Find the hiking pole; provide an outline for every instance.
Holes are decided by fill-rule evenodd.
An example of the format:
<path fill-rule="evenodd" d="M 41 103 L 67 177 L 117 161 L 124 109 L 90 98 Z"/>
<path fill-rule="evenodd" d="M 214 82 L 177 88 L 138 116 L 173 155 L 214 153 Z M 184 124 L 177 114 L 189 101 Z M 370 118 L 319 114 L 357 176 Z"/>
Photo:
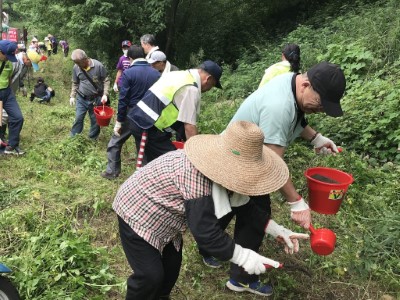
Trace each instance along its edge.
<path fill-rule="evenodd" d="M 145 148 L 147 141 L 147 132 L 145 129 L 142 134 L 141 141 L 140 140 L 140 145 L 138 153 L 137 161 L 136 166 L 136 170 L 140 169 L 142 167 L 142 163 L 143 161 Z"/>

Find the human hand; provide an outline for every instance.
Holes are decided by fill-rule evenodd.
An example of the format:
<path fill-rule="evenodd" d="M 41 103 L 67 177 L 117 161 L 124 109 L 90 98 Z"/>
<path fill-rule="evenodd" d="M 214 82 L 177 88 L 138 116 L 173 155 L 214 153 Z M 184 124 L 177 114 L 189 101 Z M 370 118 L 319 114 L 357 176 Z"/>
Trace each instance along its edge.
<path fill-rule="evenodd" d="M 311 223 L 311 213 L 308 205 L 302 197 L 301 198 L 301 199 L 297 201 L 293 202 L 288 202 L 290 206 L 291 212 L 291 219 L 296 223 L 306 229 L 308 229 Z"/>
<path fill-rule="evenodd" d="M 113 88 L 114 91 L 117 92 L 119 91 L 117 83 L 114 83 Z"/>
<path fill-rule="evenodd" d="M 326 154 L 338 153 L 339 151 L 336 145 L 333 141 L 326 137 L 325 137 L 320 133 L 318 133 L 316 137 L 311 141 L 312 146 L 313 145 L 315 150 L 317 154 L 328 155 Z"/>
<path fill-rule="evenodd" d="M 277 241 L 285 243 L 285 249 L 284 249 L 287 254 L 291 254 L 296 253 L 299 251 L 299 239 L 308 239 L 310 235 L 306 234 L 298 233 L 293 232 L 290 230 L 281 225 L 277 224 L 274 220 L 270 219 L 268 224 L 265 230 L 265 233 L 268 234 L 272 235 Z"/>
<path fill-rule="evenodd" d="M 122 123 L 117 121 L 116 122 L 114 128 L 114 130 L 113 131 L 116 136 L 120 136 L 120 130 L 122 126 Z"/>
<path fill-rule="evenodd" d="M 75 104 L 75 98 L 73 97 L 71 97 L 69 101 L 70 102 L 70 106 L 74 106 Z"/>
<path fill-rule="evenodd" d="M 107 100 L 107 96 L 105 95 L 103 95 L 101 99 L 101 103 L 104 104 L 106 104 Z"/>
<path fill-rule="evenodd" d="M 269 265 L 277 269 L 280 265 L 280 263 L 271 259 L 265 257 L 258 254 L 254 251 L 246 248 L 242 248 L 240 245 L 236 244 L 234 250 L 233 257 L 229 260 L 243 268 L 249 274 L 254 274 L 258 275 L 266 271 L 265 265 Z"/>

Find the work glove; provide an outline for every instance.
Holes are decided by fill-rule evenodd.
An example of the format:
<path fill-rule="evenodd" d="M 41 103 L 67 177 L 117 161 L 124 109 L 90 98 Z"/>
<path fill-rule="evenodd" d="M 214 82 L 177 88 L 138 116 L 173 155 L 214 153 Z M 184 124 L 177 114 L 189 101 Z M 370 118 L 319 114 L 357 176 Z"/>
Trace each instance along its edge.
<path fill-rule="evenodd" d="M 114 91 L 117 92 L 119 91 L 117 83 L 114 83 L 113 88 Z"/>
<path fill-rule="evenodd" d="M 122 123 L 117 121 L 116 121 L 113 132 L 114 132 L 115 135 L 119 137 L 120 135 L 120 130 L 122 126 Z"/>
<path fill-rule="evenodd" d="M 274 220 L 270 219 L 264 232 L 273 236 L 278 242 L 285 243 L 285 247 L 284 249 L 287 254 L 291 254 L 299 252 L 299 239 L 309 239 L 309 234 L 295 233 L 281 225 L 277 224 Z"/>
<path fill-rule="evenodd" d="M 320 133 L 318 133 L 315 138 L 311 140 L 311 144 L 313 145 L 315 150 L 317 154 L 328 155 L 326 154 L 338 153 L 339 151 L 335 143 L 331 140 L 329 138 L 325 137 Z"/>
<path fill-rule="evenodd" d="M 103 95 L 101 99 L 101 103 L 104 104 L 106 104 L 107 100 L 107 96 L 105 95 Z"/>
<path fill-rule="evenodd" d="M 296 223 L 306 229 L 308 229 L 311 223 L 311 213 L 308 205 L 302 197 L 301 196 L 300 200 L 293 202 L 287 202 L 290 206 L 291 212 L 291 219 Z"/>
<path fill-rule="evenodd" d="M 69 101 L 70 102 L 70 106 L 74 106 L 75 104 L 75 98 L 73 97 L 71 97 Z"/>
<path fill-rule="evenodd" d="M 242 248 L 239 244 L 235 244 L 235 248 L 234 251 L 233 256 L 230 260 L 231 262 L 236 264 L 241 267 L 249 274 L 254 274 L 258 275 L 265 272 L 266 270 L 265 264 L 269 265 L 275 268 L 279 267 L 280 263 L 271 259 L 265 257 L 258 254 L 254 251 L 246 248 Z"/>

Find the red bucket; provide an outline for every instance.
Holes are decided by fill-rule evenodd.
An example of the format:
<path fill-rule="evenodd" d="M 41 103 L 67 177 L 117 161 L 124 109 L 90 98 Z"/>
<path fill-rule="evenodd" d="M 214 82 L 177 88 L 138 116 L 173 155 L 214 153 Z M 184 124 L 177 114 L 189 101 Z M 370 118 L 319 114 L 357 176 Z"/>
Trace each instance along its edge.
<path fill-rule="evenodd" d="M 308 168 L 304 173 L 307 179 L 309 194 L 309 204 L 311 209 L 316 212 L 323 214 L 336 214 L 338 211 L 347 191 L 349 185 L 353 183 L 354 179 L 351 175 L 337 169 L 320 167 Z"/>
<path fill-rule="evenodd" d="M 184 147 L 184 142 L 176 141 L 172 141 L 172 143 L 176 148 L 177 149 L 183 149 Z"/>
<path fill-rule="evenodd" d="M 98 126 L 108 126 L 113 115 L 114 115 L 114 109 L 108 106 L 97 106 L 95 107 L 94 108 L 94 112 Z"/>

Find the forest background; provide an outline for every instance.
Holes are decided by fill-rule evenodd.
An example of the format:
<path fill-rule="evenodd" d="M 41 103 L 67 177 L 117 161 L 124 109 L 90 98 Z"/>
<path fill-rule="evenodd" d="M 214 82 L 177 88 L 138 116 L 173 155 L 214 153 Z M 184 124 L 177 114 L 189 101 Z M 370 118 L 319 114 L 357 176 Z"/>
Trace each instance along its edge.
<path fill-rule="evenodd" d="M 261 277 L 274 285 L 273 299 L 400 299 L 400 193 L 399 180 L 400 106 L 399 102 L 400 74 L 400 4 L 397 0 L 377 1 L 324 0 L 286 1 L 227 0 L 205 1 L 192 0 L 146 1 L 47 0 L 39 1 L 4 1 L 4 10 L 9 13 L 12 27 L 28 27 L 29 40 L 34 34 L 42 39 L 49 33 L 69 41 L 72 49 L 82 47 L 90 56 L 104 62 L 113 78 L 122 40 L 129 39 L 138 45 L 141 34 L 155 33 L 160 48 L 166 52 L 170 61 L 182 69 L 193 67 L 205 59 L 212 59 L 223 65 L 222 89 L 204 94 L 199 126 L 202 133 L 221 133 L 243 100 L 256 89 L 265 69 L 280 60 L 281 50 L 286 43 L 297 43 L 302 50 L 302 71 L 323 59 L 342 65 L 347 78 L 347 89 L 343 102 L 345 116 L 333 119 L 322 114 L 309 116 L 310 124 L 342 146 L 346 151 L 334 157 L 321 157 L 314 154 L 309 144 L 300 141 L 289 147 L 286 157 L 296 186 L 306 198 L 308 190 L 303 172 L 309 167 L 322 166 L 337 168 L 352 174 L 355 180 L 338 214 L 329 216 L 313 213 L 315 227 L 328 227 L 336 232 L 338 240 L 334 254 L 324 257 L 313 254 L 308 244 L 303 242 L 300 254 L 288 257 L 269 237 L 265 239 L 261 251 L 263 255 L 280 260 L 292 268 L 269 271 Z M 99 177 L 106 164 L 106 146 L 112 132 L 111 126 L 103 129 L 98 141 L 94 143 L 83 134 L 72 139 L 68 135 L 74 118 L 74 109 L 68 106 L 72 61 L 57 54 L 41 64 L 42 72 L 30 74 L 29 87 L 40 74 L 56 91 L 56 97 L 48 106 L 31 103 L 19 94 L 18 99 L 25 118 L 21 145 L 28 151 L 24 157 L 0 157 L 0 260 L 14 270 L 11 276 L 24 299 L 123 299 L 126 278 L 130 271 L 119 242 L 116 219 L 110 205 L 118 188 L 134 169 L 134 148 L 132 140 L 125 145 L 123 155 L 123 174 L 113 183 Z M 184 259 L 180 277 L 172 296 L 176 299 L 256 299 L 255 295 L 235 295 L 223 287 L 227 279 L 228 263 L 220 270 L 209 270 L 203 266 L 192 236 L 188 232 L 185 236 Z M 276 192 L 273 205 L 274 219 L 292 229 L 301 230 L 289 221 L 287 206 Z M 112 93 L 112 105 L 116 108 L 117 96 Z"/>

